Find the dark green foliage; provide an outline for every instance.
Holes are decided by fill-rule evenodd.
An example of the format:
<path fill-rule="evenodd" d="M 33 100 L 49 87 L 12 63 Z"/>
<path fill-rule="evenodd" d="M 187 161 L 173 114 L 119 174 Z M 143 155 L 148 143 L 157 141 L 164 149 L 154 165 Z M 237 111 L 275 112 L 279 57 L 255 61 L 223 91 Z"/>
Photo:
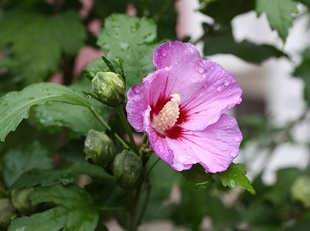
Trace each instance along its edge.
<path fill-rule="evenodd" d="M 181 173 L 157 158 L 149 148 L 146 137 L 134 132 L 137 143 L 136 149 L 125 134 L 130 128 L 124 128 L 122 118 L 116 114 L 116 110 L 91 98 L 91 81 L 98 72 L 115 72 L 125 80 L 126 90 L 137 84 L 154 69 L 152 61 L 154 49 L 163 41 L 177 39 L 176 30 L 178 13 L 175 0 L 94 0 L 88 12 L 81 17 L 82 2 L 74 0 L 56 1 L 33 0 L 2 0 L 0 4 L 0 138 L 0 145 L 0 230 L 47 231 L 94 231 L 106 231 L 105 222 L 114 219 L 126 230 L 135 231 L 141 224 L 161 220 L 168 220 L 175 225 L 192 230 L 285 231 L 309 230 L 310 222 L 308 187 L 303 192 L 297 183 L 309 181 L 309 165 L 303 170 L 292 168 L 279 169 L 272 184 L 265 184 L 263 171 L 254 176 L 252 185 L 246 174 L 247 166 L 240 163 L 232 163 L 226 171 L 214 174 L 206 173 L 199 164 Z M 195 44 L 201 42 L 205 57 L 220 54 L 236 56 L 246 62 L 259 65 L 268 60 L 282 57 L 291 62 L 284 48 L 280 50 L 269 44 L 256 44 L 250 40 L 236 41 L 233 33 L 232 20 L 241 15 L 253 11 L 259 16 L 266 15 L 271 28 L 276 31 L 282 41 L 286 41 L 294 21 L 298 2 L 305 6 L 305 14 L 309 14 L 310 0 L 200 0 L 199 12 L 212 18 L 202 25 L 203 33 L 197 41 L 185 38 Z M 272 153 L 278 146 L 287 141 L 294 142 L 291 138 L 291 131 L 297 121 L 279 128 L 273 126 L 269 117 L 258 115 L 246 115 L 238 120 L 243 136 L 241 149 L 252 143 L 260 145 Z M 114 143 L 118 156 L 101 165 L 83 152 L 85 138 L 90 129 L 98 131 Z M 302 59 L 292 73 L 304 83 L 304 100 L 310 106 L 310 48 L 302 52 Z M 90 62 L 82 72 L 76 75 L 75 65 L 80 50 L 86 45 L 103 52 L 104 58 L 100 57 Z M 98 35 L 93 35 L 88 26 L 94 20 L 101 20 L 102 26 Z M 62 73 L 59 84 L 46 83 L 54 73 Z M 117 110 L 125 107 L 126 99 L 122 96 L 121 104 Z M 108 149 L 104 142 L 98 141 L 98 147 Z M 134 16 L 126 15 L 129 9 Z M 207 220 L 207 227 L 202 227 Z"/>

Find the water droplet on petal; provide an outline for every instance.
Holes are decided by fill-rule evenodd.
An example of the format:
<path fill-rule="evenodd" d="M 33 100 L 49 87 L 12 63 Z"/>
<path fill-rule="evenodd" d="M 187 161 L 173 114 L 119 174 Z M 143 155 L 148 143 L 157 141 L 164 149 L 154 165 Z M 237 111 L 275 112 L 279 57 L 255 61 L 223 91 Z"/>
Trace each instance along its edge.
<path fill-rule="evenodd" d="M 162 50 L 161 52 L 161 56 L 165 57 L 167 55 L 167 51 L 166 50 Z"/>
<path fill-rule="evenodd" d="M 227 86 L 231 83 L 227 80 L 225 80 L 224 83 L 225 86 Z"/>
<path fill-rule="evenodd" d="M 223 88 L 224 87 L 221 86 L 217 87 L 217 91 L 220 92 L 224 91 L 223 90 Z"/>
<path fill-rule="evenodd" d="M 238 136 L 237 135 L 234 139 L 235 142 L 240 142 L 241 140 L 242 139 Z"/>
<path fill-rule="evenodd" d="M 199 73 L 203 73 L 204 71 L 205 70 L 201 67 L 199 67 L 198 71 Z"/>

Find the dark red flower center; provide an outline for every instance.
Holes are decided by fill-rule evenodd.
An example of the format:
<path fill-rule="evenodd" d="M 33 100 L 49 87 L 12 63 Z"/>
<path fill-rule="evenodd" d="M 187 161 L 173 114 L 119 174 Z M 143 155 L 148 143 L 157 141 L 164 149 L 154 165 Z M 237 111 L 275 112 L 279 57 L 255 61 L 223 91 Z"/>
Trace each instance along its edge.
<path fill-rule="evenodd" d="M 173 93 L 175 94 L 171 94 L 171 98 L 168 100 L 164 100 L 160 99 L 152 109 L 152 113 L 151 118 L 152 126 L 157 133 L 161 136 L 166 137 L 166 136 L 173 139 L 179 138 L 182 132 L 182 128 L 178 126 L 178 124 L 181 118 L 182 123 L 183 122 L 185 117 L 180 109 L 180 105 L 179 104 L 181 99 L 179 94 L 177 93 Z"/>

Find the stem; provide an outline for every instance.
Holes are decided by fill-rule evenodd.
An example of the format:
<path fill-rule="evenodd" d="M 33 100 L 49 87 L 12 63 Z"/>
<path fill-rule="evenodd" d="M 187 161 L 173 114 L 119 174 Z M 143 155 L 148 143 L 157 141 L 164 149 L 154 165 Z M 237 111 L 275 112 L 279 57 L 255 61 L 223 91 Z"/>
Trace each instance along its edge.
<path fill-rule="evenodd" d="M 106 127 L 107 130 L 111 131 L 111 127 L 105 122 L 95 109 L 90 105 L 89 108 L 92 113 L 99 121 L 104 127 Z"/>
<path fill-rule="evenodd" d="M 148 176 L 152 170 L 160 160 L 159 157 L 151 166 L 148 170 L 146 174 L 146 176 Z"/>
<path fill-rule="evenodd" d="M 137 221 L 137 224 L 140 224 L 142 220 L 144 215 L 147 208 L 150 197 L 151 191 L 151 186 L 152 185 L 148 184 L 146 194 L 145 201 L 144 199 L 143 205 L 141 210 L 140 215 Z"/>
<path fill-rule="evenodd" d="M 126 132 L 128 135 L 130 141 L 131 147 L 138 155 L 139 151 L 139 150 L 134 140 L 134 138 L 130 127 L 128 123 L 123 109 L 122 106 L 118 106 L 116 109 L 122 123 Z"/>
<path fill-rule="evenodd" d="M 137 224 L 136 219 L 138 206 L 139 200 L 141 194 L 141 190 L 142 184 L 140 184 L 136 190 L 135 193 L 133 200 L 133 203 L 132 208 L 130 212 L 129 222 L 128 227 L 128 231 L 135 231 L 136 229 Z"/>
<path fill-rule="evenodd" d="M 110 131 L 112 130 L 110 126 L 106 123 L 98 113 L 93 107 L 89 105 L 88 107 L 92 113 L 99 121 L 104 127 L 106 127 L 107 130 Z M 113 133 L 115 137 L 126 149 L 130 149 L 130 148 L 127 144 L 117 133 Z"/>

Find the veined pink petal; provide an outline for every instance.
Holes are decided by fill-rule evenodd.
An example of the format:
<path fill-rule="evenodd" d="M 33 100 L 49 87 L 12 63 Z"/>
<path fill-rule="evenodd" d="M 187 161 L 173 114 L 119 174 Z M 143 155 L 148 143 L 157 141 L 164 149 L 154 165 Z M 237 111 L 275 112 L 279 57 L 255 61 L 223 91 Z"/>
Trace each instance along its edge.
<path fill-rule="evenodd" d="M 139 132 L 143 132 L 143 112 L 147 109 L 148 105 L 144 97 L 143 90 L 143 86 L 141 85 L 137 85 L 131 88 L 130 88 L 127 94 L 128 99 L 129 99 L 126 105 L 127 117 L 128 121 L 135 130 Z"/>
<path fill-rule="evenodd" d="M 237 104 L 241 102 L 242 91 L 235 77 L 226 71 L 219 65 L 213 62 L 207 61 L 202 62 L 201 76 L 205 80 L 202 84 L 199 89 L 193 89 L 197 91 L 194 91 L 191 97 L 188 101 L 181 104 L 181 108 L 186 112 L 186 122 L 180 125 L 182 127 L 186 129 L 193 130 L 203 130 L 209 125 L 214 123 L 218 120 L 221 115 L 226 113 L 233 107 Z"/>
<path fill-rule="evenodd" d="M 239 146 L 242 139 L 242 136 L 235 119 L 229 115 L 223 114 L 216 123 L 209 126 L 204 131 L 187 131 L 183 133 L 181 138 L 177 139 L 172 139 L 166 138 L 168 145 L 173 152 L 174 160 L 171 166 L 177 170 L 180 171 L 190 168 L 190 165 L 198 163 L 202 165 L 206 172 L 214 173 L 217 172 L 225 171 L 227 168 L 238 154 Z"/>
<path fill-rule="evenodd" d="M 164 161 L 169 164 L 171 164 L 173 160 L 173 154 L 167 143 L 166 139 L 158 135 L 154 129 L 153 129 L 151 124 L 150 117 L 151 108 L 149 107 L 143 114 L 144 126 L 144 130 L 146 134 L 148 137 L 151 149 L 155 152 L 156 155 Z"/>
<path fill-rule="evenodd" d="M 196 62 L 200 60 L 200 55 L 195 46 L 189 43 L 184 43 L 180 41 L 172 41 L 174 42 L 170 42 L 164 43 L 157 48 L 154 53 L 153 60 L 154 65 L 156 69 L 160 69 L 173 66 L 174 67 L 181 67 L 185 64 L 189 65 Z"/>

